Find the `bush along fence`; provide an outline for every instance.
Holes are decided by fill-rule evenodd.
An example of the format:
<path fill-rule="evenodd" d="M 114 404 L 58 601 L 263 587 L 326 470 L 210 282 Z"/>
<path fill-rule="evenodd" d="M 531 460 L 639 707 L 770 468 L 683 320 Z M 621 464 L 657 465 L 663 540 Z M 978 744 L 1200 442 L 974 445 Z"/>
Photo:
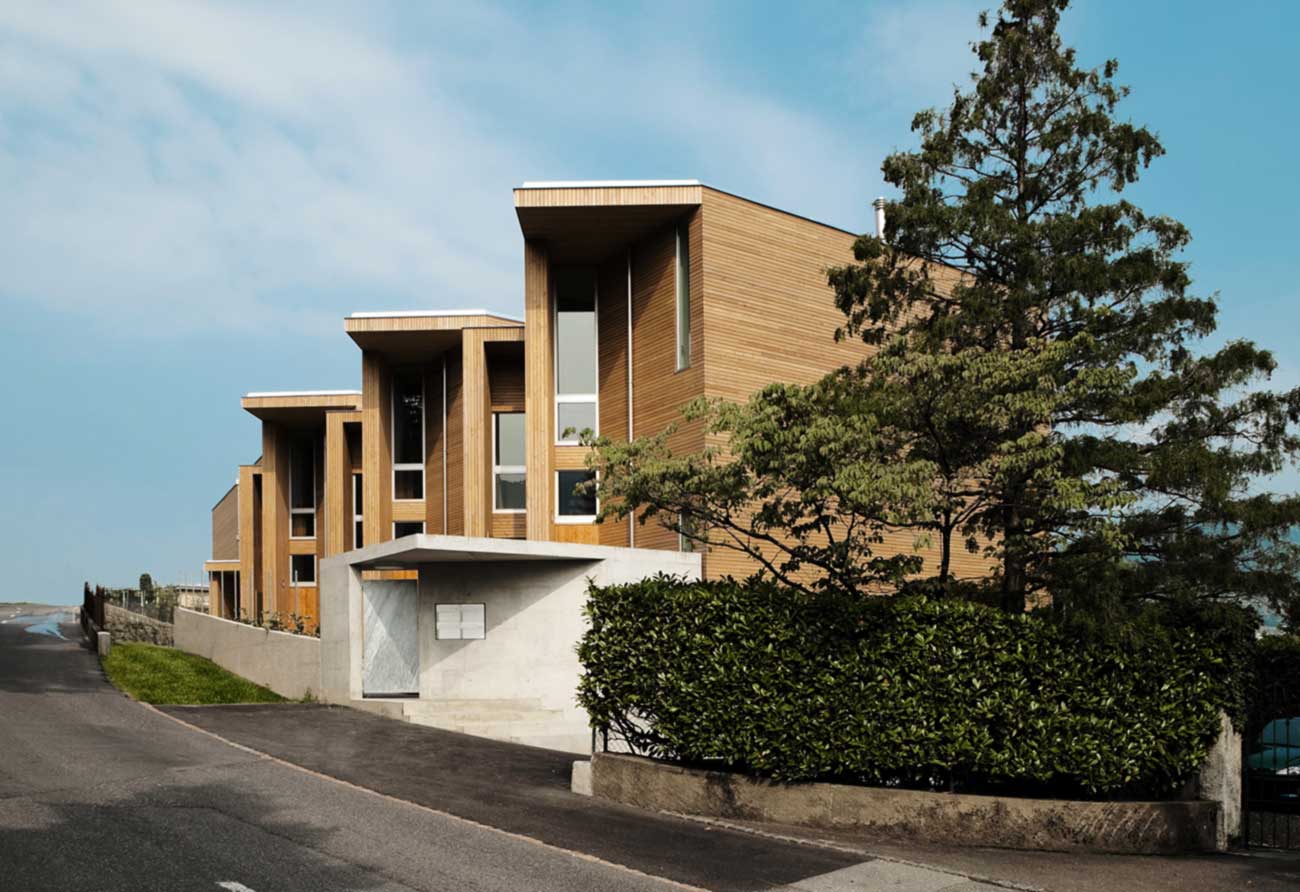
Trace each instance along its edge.
<path fill-rule="evenodd" d="M 1173 797 L 1196 772 L 1220 731 L 1220 711 L 1227 701 L 1226 668 L 1216 650 L 1186 631 L 1120 643 L 1074 640 L 1055 625 L 1031 615 L 1010 615 L 978 604 L 911 597 L 808 596 L 771 583 L 691 582 L 660 577 L 633 584 L 591 589 L 588 609 L 591 626 L 578 648 L 585 671 L 578 696 L 599 736 L 624 742 L 632 752 L 706 768 L 742 772 L 779 781 L 825 781 L 911 789 L 1099 799 Z"/>

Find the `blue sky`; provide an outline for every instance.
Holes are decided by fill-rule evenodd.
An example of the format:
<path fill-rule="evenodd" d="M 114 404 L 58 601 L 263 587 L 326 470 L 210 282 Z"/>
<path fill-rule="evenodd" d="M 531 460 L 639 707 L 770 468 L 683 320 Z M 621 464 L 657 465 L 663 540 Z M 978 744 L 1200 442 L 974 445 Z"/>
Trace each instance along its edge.
<path fill-rule="evenodd" d="M 0 443 L 1 600 L 75 601 L 83 579 L 125 584 L 147 569 L 159 580 L 197 580 L 209 547 L 209 509 L 259 448 L 257 423 L 237 406 L 245 390 L 357 387 L 360 355 L 341 331 L 341 317 L 353 310 L 476 306 L 518 313 L 522 304 L 521 246 L 509 188 L 527 179 L 692 178 L 852 230 L 867 230 L 884 154 L 915 145 L 907 126 L 916 109 L 945 103 L 952 83 L 970 71 L 979 2 L 673 3 L 225 4 L 106 2 L 0 5 L 0 390 L 6 421 Z M 1221 294 L 1221 338 L 1253 338 L 1278 354 L 1278 386 L 1300 384 L 1300 290 L 1293 270 L 1300 190 L 1293 157 L 1300 140 L 1293 64 L 1300 47 L 1300 3 L 1091 0 L 1067 16 L 1064 33 L 1089 64 L 1113 55 L 1134 92 L 1123 112 L 1159 131 L 1169 151 L 1132 194 L 1143 207 L 1182 219 L 1195 236 L 1188 254 L 1200 292 Z"/>

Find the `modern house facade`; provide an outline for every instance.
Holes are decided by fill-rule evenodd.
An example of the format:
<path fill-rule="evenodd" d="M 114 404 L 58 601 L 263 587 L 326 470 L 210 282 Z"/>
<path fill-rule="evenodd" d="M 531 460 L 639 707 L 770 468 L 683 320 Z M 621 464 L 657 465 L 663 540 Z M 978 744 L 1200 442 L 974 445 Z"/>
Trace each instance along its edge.
<path fill-rule="evenodd" d="M 773 381 L 806 383 L 864 356 L 869 347 L 851 340 L 836 342 L 834 332 L 840 321 L 825 270 L 851 261 L 854 234 L 690 181 L 525 183 L 513 193 L 523 244 L 523 318 L 466 310 L 354 313 L 343 327 L 361 353 L 361 390 L 247 394 L 242 406 L 262 422 L 261 458 L 239 468 L 238 482 L 213 509 L 210 609 L 218 616 L 281 614 L 314 625 L 319 617 L 319 559 L 415 534 L 507 539 L 677 551 L 690 547 L 664 526 L 623 521 L 597 524 L 595 498 L 573 490 L 589 478 L 586 450 L 571 431 L 589 428 L 615 439 L 658 433 L 679 419 L 680 406 L 699 396 L 741 401 Z M 739 552 L 717 549 L 700 555 L 703 576 L 746 575 L 755 567 Z M 676 451 L 699 450 L 711 444 L 700 424 L 682 424 L 669 441 Z M 978 557 L 961 555 L 956 572 L 981 575 L 986 569 Z M 911 537 L 901 536 L 884 547 L 911 551 Z"/>

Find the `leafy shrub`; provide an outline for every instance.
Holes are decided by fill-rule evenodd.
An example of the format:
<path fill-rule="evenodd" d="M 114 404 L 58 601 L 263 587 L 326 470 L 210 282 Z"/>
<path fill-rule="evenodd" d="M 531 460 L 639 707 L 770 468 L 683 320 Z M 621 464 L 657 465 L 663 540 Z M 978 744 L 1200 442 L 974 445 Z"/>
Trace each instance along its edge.
<path fill-rule="evenodd" d="M 810 596 L 768 582 L 685 582 L 662 576 L 633 584 L 592 588 L 587 610 L 591 624 L 578 649 L 585 671 L 578 696 L 596 728 L 624 738 L 637 752 L 793 781 L 819 779 L 872 784 L 1061 795 L 1168 795 L 1199 766 L 1218 729 L 1217 714 L 1226 697 L 1222 660 L 1215 648 L 1185 631 L 1114 643 L 1073 638 L 1057 625 L 1029 615 L 1011 615 L 982 605 L 912 596 L 885 598 Z"/>

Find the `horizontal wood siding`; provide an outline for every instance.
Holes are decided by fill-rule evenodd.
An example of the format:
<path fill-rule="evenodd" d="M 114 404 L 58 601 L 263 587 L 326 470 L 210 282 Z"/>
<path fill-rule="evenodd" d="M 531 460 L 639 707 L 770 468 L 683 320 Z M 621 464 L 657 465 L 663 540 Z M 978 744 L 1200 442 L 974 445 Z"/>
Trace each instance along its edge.
<path fill-rule="evenodd" d="M 711 397 L 741 402 L 772 382 L 811 383 L 838 367 L 859 362 L 872 349 L 854 339 L 836 344 L 833 333 L 843 319 L 827 281 L 826 269 L 853 261 L 854 235 L 714 190 L 705 189 L 702 212 L 705 221 L 701 260 L 704 293 L 705 392 Z M 707 576 L 749 575 L 757 565 L 736 552 L 715 549 L 704 557 Z M 954 556 L 954 570 L 960 575 L 984 575 L 988 566 L 982 557 L 964 554 Z M 882 553 L 912 552 L 915 544 L 912 533 L 897 533 L 880 546 Z M 928 563 L 938 556 L 935 548 L 921 551 Z"/>
<path fill-rule="evenodd" d="M 675 422 L 680 425 L 668 443 L 676 453 L 699 451 L 704 447 L 703 429 L 699 423 L 681 423 L 681 407 L 703 394 L 706 362 L 704 313 L 706 301 L 702 259 L 705 248 L 703 241 L 704 209 L 690 213 L 688 233 L 691 247 L 691 365 L 680 372 L 676 370 L 676 229 L 671 225 L 636 245 L 633 254 L 633 436 L 656 435 Z M 653 522 L 636 526 L 634 533 L 636 547 L 678 550 L 678 536 Z"/>
<path fill-rule="evenodd" d="M 601 435 L 626 443 L 628 427 L 627 338 L 627 286 L 628 256 L 613 257 L 598 270 L 598 351 L 599 425 Z M 608 520 L 598 527 L 598 544 L 614 546 L 629 546 L 628 521 Z"/>
<path fill-rule="evenodd" d="M 447 502 L 448 534 L 464 536 L 464 498 L 465 494 L 464 479 L 464 403 L 465 399 L 463 383 L 462 351 L 458 349 L 448 353 L 447 358 Z"/>
<path fill-rule="evenodd" d="M 211 513 L 212 535 L 211 560 L 237 560 L 239 556 L 239 487 L 237 482 L 213 508 Z"/>
<path fill-rule="evenodd" d="M 444 502 L 444 430 L 443 357 L 439 356 L 434 362 L 426 366 L 424 371 L 425 393 L 425 493 L 423 518 L 427 534 L 441 534 L 446 532 L 444 524 L 447 515 Z"/>

